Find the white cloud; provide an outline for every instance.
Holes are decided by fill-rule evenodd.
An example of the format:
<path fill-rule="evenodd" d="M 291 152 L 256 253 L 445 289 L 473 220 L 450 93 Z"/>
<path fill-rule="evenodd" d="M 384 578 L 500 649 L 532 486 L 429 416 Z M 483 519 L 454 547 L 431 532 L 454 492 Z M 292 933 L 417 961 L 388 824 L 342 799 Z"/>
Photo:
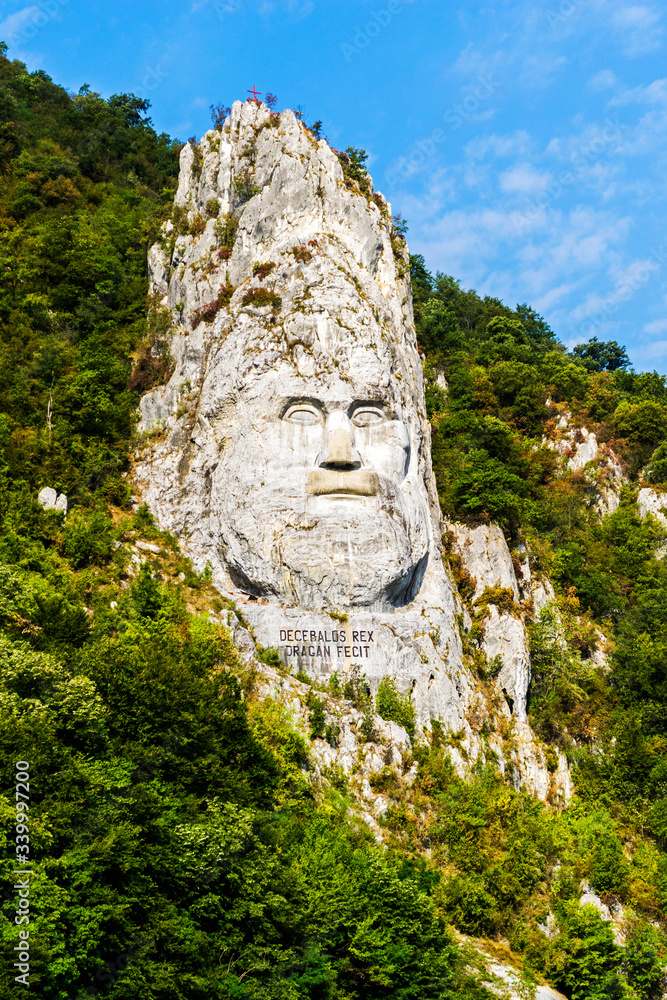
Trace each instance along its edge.
<path fill-rule="evenodd" d="M 528 196 L 540 193 L 545 189 L 551 178 L 550 173 L 541 173 L 526 162 L 515 166 L 504 172 L 499 179 L 500 189 L 506 193 L 514 193 Z"/>
<path fill-rule="evenodd" d="M 11 45 L 15 44 L 21 40 L 28 40 L 42 24 L 50 19 L 38 5 L 31 5 L 8 16 L 4 21 L 0 22 L 0 37 Z"/>
<path fill-rule="evenodd" d="M 465 153 L 474 159 L 483 159 L 488 153 L 496 157 L 525 156 L 534 145 L 529 133 L 524 130 L 518 130 L 504 135 L 494 134 L 476 137 L 465 146 Z"/>
<path fill-rule="evenodd" d="M 617 82 L 615 74 L 609 68 L 601 71 L 589 80 L 588 86 L 595 90 L 603 90 L 615 86 L 616 82 Z"/>
<path fill-rule="evenodd" d="M 664 360 L 667 353 L 667 340 L 659 340 L 648 344 L 644 344 L 628 350 L 634 364 L 641 369 L 646 362 L 653 365 L 657 360 L 664 368 Z"/>
<path fill-rule="evenodd" d="M 662 46 L 662 29 L 660 25 L 661 14 L 653 8 L 643 5 L 623 6 L 612 14 L 612 24 L 623 40 L 623 51 L 629 56 L 634 56 L 654 51 Z"/>
<path fill-rule="evenodd" d="M 626 106 L 632 104 L 663 105 L 667 105 L 667 78 L 663 78 L 653 81 L 649 86 L 640 86 L 626 91 L 612 98 L 608 105 L 612 106 Z"/>
<path fill-rule="evenodd" d="M 665 319 L 655 320 L 644 325 L 644 332 L 650 334 L 658 334 L 667 332 L 667 318 Z M 667 343 L 663 341 L 662 343 Z"/>

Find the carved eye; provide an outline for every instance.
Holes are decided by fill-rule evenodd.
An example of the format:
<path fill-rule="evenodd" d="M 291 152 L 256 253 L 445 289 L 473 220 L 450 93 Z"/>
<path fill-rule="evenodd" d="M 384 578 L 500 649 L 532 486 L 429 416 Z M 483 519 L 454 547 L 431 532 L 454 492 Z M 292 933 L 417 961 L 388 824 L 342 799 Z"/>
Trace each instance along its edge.
<path fill-rule="evenodd" d="M 385 415 L 381 407 L 371 406 L 366 407 L 361 407 L 354 411 L 351 419 L 353 424 L 358 427 L 366 427 L 378 424 L 385 420 Z"/>
<path fill-rule="evenodd" d="M 322 422 L 322 416 L 319 410 L 314 407 L 307 404 L 300 403 L 290 406 L 284 415 L 284 419 L 299 425 L 306 426 L 318 424 Z"/>

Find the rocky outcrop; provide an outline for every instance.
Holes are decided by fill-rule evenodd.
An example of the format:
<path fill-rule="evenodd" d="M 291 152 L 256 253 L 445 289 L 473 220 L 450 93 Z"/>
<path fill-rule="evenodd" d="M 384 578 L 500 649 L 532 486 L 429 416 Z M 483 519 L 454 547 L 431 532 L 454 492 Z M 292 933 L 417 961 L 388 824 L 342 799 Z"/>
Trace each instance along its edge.
<path fill-rule="evenodd" d="M 638 511 L 640 516 L 644 517 L 650 514 L 656 518 L 660 524 L 667 528 L 667 494 L 659 492 L 650 488 L 642 488 L 639 492 L 637 502 Z"/>
<path fill-rule="evenodd" d="M 620 501 L 620 488 L 627 481 L 618 458 L 608 445 L 598 443 L 595 433 L 574 424 L 572 416 L 567 410 L 560 414 L 555 426 L 555 433 L 552 437 L 544 438 L 544 444 L 556 451 L 564 458 L 568 469 L 573 472 L 582 472 L 594 488 L 593 503 L 600 516 L 604 516 L 616 510 Z"/>
<path fill-rule="evenodd" d="M 530 658 L 520 621 L 490 603 L 482 642 L 490 659 L 500 658 L 498 710 L 523 749 L 520 753 L 496 733 L 483 737 L 470 720 L 480 714 L 479 680 L 465 662 L 460 621 L 466 614 L 441 549 L 442 528 L 430 457 L 430 439 L 407 275 L 407 250 L 393 231 L 390 208 L 369 182 L 363 190 L 343 172 L 338 155 L 287 111 L 278 116 L 256 102 L 236 103 L 223 128 L 184 148 L 173 217 L 149 257 L 152 301 L 170 325 L 174 371 L 167 385 L 151 391 L 140 401 L 144 449 L 137 457 L 136 477 L 160 525 L 176 533 L 199 570 L 208 566 L 217 587 L 237 602 L 261 646 L 277 648 L 284 667 L 321 683 L 359 668 L 375 694 L 384 675 L 392 676 L 400 693 L 411 697 L 421 729 L 435 717 L 461 738 L 451 757 L 463 770 L 489 747 L 503 769 L 541 795 L 569 793 L 561 780 L 558 790 L 525 720 Z M 461 537 L 478 577 L 476 588 L 507 586 L 518 602 L 531 582 L 526 555 L 520 582 L 502 533 L 493 524 Z M 351 713 L 336 755 L 336 766 L 351 767 L 354 718 Z"/>
<path fill-rule="evenodd" d="M 472 578 L 474 589 L 473 600 L 479 598 L 486 588 L 495 588 L 499 587 L 511 590 L 516 601 L 520 600 L 516 576 L 509 549 L 501 528 L 496 523 L 482 524 L 473 528 L 452 522 L 449 526 L 453 539 L 454 549 Z"/>

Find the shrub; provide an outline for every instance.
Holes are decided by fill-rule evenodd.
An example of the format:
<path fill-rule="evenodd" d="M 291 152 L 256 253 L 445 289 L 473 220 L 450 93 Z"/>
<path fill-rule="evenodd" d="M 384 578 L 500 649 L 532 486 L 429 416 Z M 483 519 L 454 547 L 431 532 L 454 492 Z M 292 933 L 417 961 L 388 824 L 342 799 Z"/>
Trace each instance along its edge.
<path fill-rule="evenodd" d="M 220 306 L 217 300 L 212 300 L 198 308 L 193 312 L 190 318 L 190 323 L 193 330 L 203 321 L 210 324 L 215 318 L 219 310 Z"/>
<path fill-rule="evenodd" d="M 344 151 L 337 154 L 341 165 L 346 185 L 350 187 L 358 186 L 359 190 L 363 193 L 367 193 L 370 188 L 370 179 L 365 165 L 368 155 L 364 150 L 350 146 Z"/>
<path fill-rule="evenodd" d="M 206 208 L 206 213 L 209 218 L 216 217 L 219 215 L 220 209 L 220 205 L 219 200 L 214 198 L 207 201 Z"/>
<path fill-rule="evenodd" d="M 279 651 L 274 647 L 264 647 L 257 643 L 257 648 L 256 657 L 259 662 L 278 668 L 281 666 L 281 663 Z"/>
<path fill-rule="evenodd" d="M 372 708 L 373 702 L 370 688 L 366 681 L 365 675 L 361 674 L 359 667 L 355 665 L 351 670 L 347 676 L 343 688 L 343 697 L 351 702 L 356 709 L 363 712 L 367 711 Z"/>
<path fill-rule="evenodd" d="M 109 558 L 113 549 L 113 524 L 110 518 L 98 511 L 91 512 L 75 509 L 68 516 L 63 533 L 63 549 L 65 554 L 76 568 L 94 563 L 101 564 Z"/>
<path fill-rule="evenodd" d="M 233 285 L 226 283 L 220 290 L 216 299 L 204 304 L 193 312 L 190 318 L 190 323 L 193 330 L 203 321 L 207 323 L 213 322 L 219 310 L 228 306 L 234 293 L 235 289 Z"/>
<path fill-rule="evenodd" d="M 634 992 L 640 1000 L 658 1000 L 662 995 L 663 968 L 659 956 L 661 949 L 660 934 L 649 924 L 637 922 L 626 939 L 624 971 Z"/>
<path fill-rule="evenodd" d="M 403 727 L 407 732 L 411 740 L 414 740 L 416 719 L 415 706 L 411 703 L 409 695 L 401 696 L 397 689 L 395 681 L 392 677 L 385 676 L 380 683 L 375 701 L 377 713 L 385 720 L 395 722 Z"/>
<path fill-rule="evenodd" d="M 280 296 L 275 293 L 264 288 L 255 288 L 248 291 L 243 295 L 242 302 L 243 305 L 249 305 L 258 308 L 271 307 L 274 313 L 278 313 L 282 306 L 282 300 Z"/>
<path fill-rule="evenodd" d="M 202 217 L 200 213 L 196 213 L 189 227 L 189 234 L 192 236 L 199 236 L 205 231 L 206 225 L 206 220 Z"/>
<path fill-rule="evenodd" d="M 225 120 L 231 114 L 231 108 L 220 103 L 216 104 L 218 105 L 210 104 L 211 119 L 213 126 L 216 130 L 221 131 Z"/>
<path fill-rule="evenodd" d="M 615 409 L 613 420 L 615 433 L 620 437 L 627 438 L 634 442 L 656 446 L 660 444 L 667 435 L 667 412 L 659 403 L 649 400 L 645 400 L 638 403 L 631 403 L 625 400 Z"/>
<path fill-rule="evenodd" d="M 497 901 L 488 891 L 482 876 L 473 872 L 468 874 L 460 874 L 442 884 L 440 899 L 443 910 L 452 924 L 464 932 L 476 935 L 490 934 L 497 919 Z"/>
<path fill-rule="evenodd" d="M 240 219 L 230 214 L 225 216 L 217 218 L 214 225 L 214 229 L 219 246 L 218 256 L 224 259 L 228 259 L 231 255 L 235 241 Z"/>
<path fill-rule="evenodd" d="M 514 593 L 512 589 L 498 586 L 492 587 L 487 586 L 482 594 L 473 602 L 473 607 L 478 608 L 480 615 L 487 615 L 489 605 L 494 605 L 500 613 L 515 614 L 521 610 L 516 603 L 514 597 Z"/>
<path fill-rule="evenodd" d="M 308 264 L 312 259 L 313 255 L 312 251 L 306 246 L 296 246 L 291 249 L 290 253 L 294 256 L 297 262 Z"/>
<path fill-rule="evenodd" d="M 596 907 L 592 905 L 579 906 L 578 900 L 563 906 L 559 919 L 560 932 L 554 941 L 548 958 L 546 971 L 557 987 L 563 990 L 573 1000 L 622 1000 L 624 993 L 622 983 L 618 975 L 622 957 L 622 950 L 615 945 L 612 927 L 603 920 Z"/>
<path fill-rule="evenodd" d="M 166 309 L 153 305 L 149 309 L 146 338 L 138 348 L 135 362 L 127 383 L 128 390 L 132 392 L 143 393 L 168 381 L 175 368 L 175 363 L 170 351 L 170 342 L 173 331 L 171 313 Z"/>
<path fill-rule="evenodd" d="M 254 262 L 252 272 L 254 277 L 258 277 L 261 282 L 274 270 L 276 266 L 275 262 L 263 262 L 265 263 Z"/>
<path fill-rule="evenodd" d="M 307 699 L 306 704 L 309 709 L 309 719 L 310 735 L 311 739 L 323 738 L 325 735 L 326 725 L 326 719 L 322 700 L 316 696 L 311 688 Z"/>
<path fill-rule="evenodd" d="M 241 203 L 245 203 L 260 192 L 261 188 L 252 183 L 252 175 L 249 168 L 245 168 L 245 170 L 237 177 L 233 180 L 233 187 L 235 192 Z"/>
<path fill-rule="evenodd" d="M 646 477 L 650 483 L 654 483 L 667 482 L 667 442 L 663 442 L 653 453 L 646 469 Z"/>
<path fill-rule="evenodd" d="M 230 303 L 235 290 L 235 286 L 228 282 L 222 286 L 218 294 L 217 298 L 218 308 L 226 308 Z"/>

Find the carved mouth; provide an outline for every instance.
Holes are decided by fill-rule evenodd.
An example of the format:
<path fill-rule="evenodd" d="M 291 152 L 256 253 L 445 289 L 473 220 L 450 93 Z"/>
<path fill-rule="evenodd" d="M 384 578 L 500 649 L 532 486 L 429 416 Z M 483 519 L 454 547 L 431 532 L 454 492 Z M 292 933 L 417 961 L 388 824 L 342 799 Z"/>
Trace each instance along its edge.
<path fill-rule="evenodd" d="M 379 481 L 377 473 L 364 470 L 354 470 L 342 472 L 329 469 L 317 469 L 309 472 L 307 478 L 307 493 L 313 495 L 330 495 L 375 496 L 379 491 Z"/>

